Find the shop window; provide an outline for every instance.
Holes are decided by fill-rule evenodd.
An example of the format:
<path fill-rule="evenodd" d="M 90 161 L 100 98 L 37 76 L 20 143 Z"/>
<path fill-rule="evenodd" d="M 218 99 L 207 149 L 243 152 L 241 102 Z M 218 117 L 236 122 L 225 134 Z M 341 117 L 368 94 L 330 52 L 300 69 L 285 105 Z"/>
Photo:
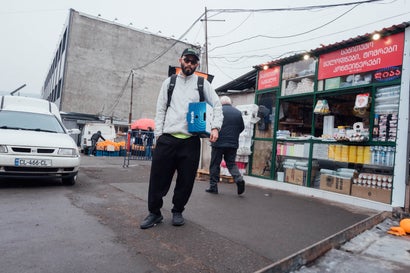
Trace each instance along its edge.
<path fill-rule="evenodd" d="M 284 65 L 283 69 L 282 78 L 282 96 L 285 96 L 313 92 L 314 90 L 314 83 L 316 67 L 316 61 L 313 57 L 308 59 Z"/>
<path fill-rule="evenodd" d="M 372 74 L 370 73 L 362 73 L 358 74 L 353 74 L 339 77 L 331 78 L 325 80 L 325 90 L 335 89 L 340 88 L 370 84 L 372 81 Z"/>
<path fill-rule="evenodd" d="M 279 116 L 279 122 L 278 126 L 279 134 L 284 133 L 288 136 L 298 137 L 305 135 L 311 135 L 312 124 L 313 106 L 313 98 L 302 99 L 300 98 L 296 100 L 284 101 L 280 101 Z"/>
<path fill-rule="evenodd" d="M 258 109 L 258 117 L 260 118 L 255 127 L 256 128 L 255 133 L 255 137 L 260 138 L 273 138 L 273 134 L 275 109 L 274 103 L 275 99 L 275 93 L 265 93 L 258 95 L 257 99 Z"/>
<path fill-rule="evenodd" d="M 353 130 L 355 125 L 362 127 L 366 130 L 367 141 L 369 136 L 370 116 L 370 104 L 372 100 L 370 93 L 371 89 L 362 89 L 353 93 L 343 94 L 337 94 L 321 97 L 317 100 L 321 101 L 325 100 L 329 108 L 329 112 L 325 115 L 315 114 L 315 130 L 314 137 L 332 138 L 336 135 L 337 136 L 343 137 L 343 135 L 339 134 L 338 130 L 342 130 L 346 135 L 346 137 L 352 133 L 348 133 Z M 369 95 L 368 100 L 369 103 L 364 107 L 360 108 L 356 107 L 357 98 L 365 94 Z"/>
<path fill-rule="evenodd" d="M 271 177 L 272 161 L 272 149 L 273 145 L 271 141 L 260 141 L 256 140 L 255 142 L 254 140 L 253 151 L 253 157 L 251 173 L 254 175 L 259 176 Z"/>

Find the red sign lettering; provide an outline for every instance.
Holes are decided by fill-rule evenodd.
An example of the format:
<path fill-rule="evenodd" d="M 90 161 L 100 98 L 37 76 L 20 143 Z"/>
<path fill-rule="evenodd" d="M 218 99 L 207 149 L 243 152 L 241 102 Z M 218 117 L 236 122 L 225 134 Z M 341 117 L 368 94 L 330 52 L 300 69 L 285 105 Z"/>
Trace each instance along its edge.
<path fill-rule="evenodd" d="M 275 66 L 277 67 L 270 68 L 266 70 L 263 70 L 259 71 L 258 78 L 258 82 L 257 89 L 260 90 L 271 88 L 279 86 L 280 68 L 279 66 Z"/>
<path fill-rule="evenodd" d="M 358 45 L 345 48 L 326 54 L 321 55 L 319 61 L 318 80 L 347 75 L 360 73 L 377 70 L 383 68 L 394 66 L 399 66 L 402 64 L 404 47 L 404 33 L 398 33 L 400 34 L 391 35 L 379 40 L 366 42 Z"/>

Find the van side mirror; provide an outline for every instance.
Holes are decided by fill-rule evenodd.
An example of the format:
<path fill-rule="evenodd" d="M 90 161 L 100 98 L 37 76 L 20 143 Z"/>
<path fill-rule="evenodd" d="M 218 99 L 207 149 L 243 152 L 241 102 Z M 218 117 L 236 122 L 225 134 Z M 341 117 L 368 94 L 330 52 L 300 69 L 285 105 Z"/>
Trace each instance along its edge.
<path fill-rule="evenodd" d="M 81 131 L 79 129 L 75 128 L 71 129 L 69 129 L 67 130 L 68 134 L 73 135 L 77 135 L 81 133 Z"/>

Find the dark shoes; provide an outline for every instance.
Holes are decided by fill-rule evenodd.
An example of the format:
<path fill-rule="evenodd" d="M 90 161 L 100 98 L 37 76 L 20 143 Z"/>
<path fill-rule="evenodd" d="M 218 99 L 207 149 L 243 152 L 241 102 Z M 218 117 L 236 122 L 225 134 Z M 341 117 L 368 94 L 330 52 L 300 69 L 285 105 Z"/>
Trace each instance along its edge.
<path fill-rule="evenodd" d="M 218 194 L 218 187 L 216 186 L 209 186 L 211 187 L 205 190 L 205 191 L 209 193 L 216 194 Z"/>
<path fill-rule="evenodd" d="M 152 227 L 162 222 L 163 218 L 163 216 L 152 213 L 150 213 L 144 220 L 140 226 L 141 229 L 147 229 Z M 172 225 L 177 226 L 181 226 L 185 224 L 184 217 L 183 219 L 182 213 L 176 212 L 174 212 L 173 215 L 172 221 Z"/>
<path fill-rule="evenodd" d="M 158 215 L 153 213 L 150 213 L 144 220 L 140 226 L 141 229 L 147 229 L 152 227 L 159 223 L 161 223 L 163 219 L 163 217 L 162 215 Z"/>
<path fill-rule="evenodd" d="M 240 181 L 236 183 L 237 185 L 237 194 L 240 195 L 243 193 L 244 193 L 245 189 L 245 181 L 241 180 L 243 181 Z"/>
<path fill-rule="evenodd" d="M 173 212 L 172 225 L 177 226 L 181 226 L 185 224 L 184 217 L 183 219 L 182 213 L 178 212 Z"/>
<path fill-rule="evenodd" d="M 236 183 L 237 187 L 237 194 L 240 195 L 244 193 L 245 189 L 245 182 L 243 180 Z M 216 194 L 218 194 L 218 187 L 216 186 L 209 186 L 211 187 L 205 190 L 205 191 L 209 193 Z"/>

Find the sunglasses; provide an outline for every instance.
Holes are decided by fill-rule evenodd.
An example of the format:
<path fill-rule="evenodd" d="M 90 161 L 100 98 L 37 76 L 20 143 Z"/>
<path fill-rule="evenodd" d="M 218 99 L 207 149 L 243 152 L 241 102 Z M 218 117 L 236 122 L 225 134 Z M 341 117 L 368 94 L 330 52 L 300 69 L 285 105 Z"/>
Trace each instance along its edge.
<path fill-rule="evenodd" d="M 195 65 L 199 62 L 195 59 L 184 58 L 183 61 L 187 64 L 192 63 L 190 64 Z"/>

